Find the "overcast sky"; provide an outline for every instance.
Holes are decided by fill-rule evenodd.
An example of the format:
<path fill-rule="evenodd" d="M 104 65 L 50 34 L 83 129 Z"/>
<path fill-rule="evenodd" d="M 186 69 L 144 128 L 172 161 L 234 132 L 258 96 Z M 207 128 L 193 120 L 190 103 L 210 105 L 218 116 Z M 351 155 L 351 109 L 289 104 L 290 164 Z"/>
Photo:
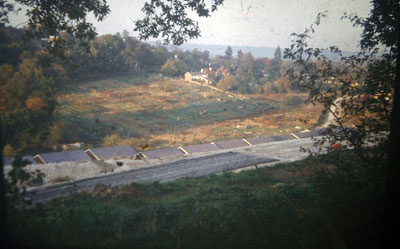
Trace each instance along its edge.
<path fill-rule="evenodd" d="M 336 44 L 345 50 L 356 50 L 361 30 L 353 28 L 349 21 L 340 19 L 344 12 L 356 13 L 364 17 L 368 15 L 370 10 L 370 0 L 225 0 L 222 6 L 208 18 L 195 18 L 199 21 L 202 37 L 196 40 L 190 40 L 189 43 L 231 45 L 248 46 L 285 47 L 290 44 L 290 34 L 294 32 L 301 32 L 312 23 L 319 12 L 328 11 L 328 17 L 320 26 L 313 40 L 312 44 L 319 47 L 324 47 Z M 134 26 L 133 21 L 144 16 L 141 10 L 146 0 L 108 0 L 111 12 L 103 22 L 95 23 L 98 33 L 103 34 L 121 32 L 125 29 L 129 31 L 131 35 L 137 36 L 133 30 Z M 13 19 L 13 24 L 18 23 L 18 20 Z"/>

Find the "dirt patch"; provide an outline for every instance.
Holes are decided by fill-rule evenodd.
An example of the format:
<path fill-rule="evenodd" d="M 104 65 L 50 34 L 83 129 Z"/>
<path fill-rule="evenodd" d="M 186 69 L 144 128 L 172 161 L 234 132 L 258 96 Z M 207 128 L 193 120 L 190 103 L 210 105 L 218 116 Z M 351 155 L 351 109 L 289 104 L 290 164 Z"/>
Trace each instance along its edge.
<path fill-rule="evenodd" d="M 92 190 L 88 191 L 89 194 L 93 196 L 99 197 L 105 200 L 113 200 L 132 199 L 145 196 L 146 193 L 144 192 L 142 187 L 140 185 L 132 183 L 133 184 L 119 186 L 117 187 L 110 187 L 106 185 L 102 184 L 96 184 L 93 188 Z"/>

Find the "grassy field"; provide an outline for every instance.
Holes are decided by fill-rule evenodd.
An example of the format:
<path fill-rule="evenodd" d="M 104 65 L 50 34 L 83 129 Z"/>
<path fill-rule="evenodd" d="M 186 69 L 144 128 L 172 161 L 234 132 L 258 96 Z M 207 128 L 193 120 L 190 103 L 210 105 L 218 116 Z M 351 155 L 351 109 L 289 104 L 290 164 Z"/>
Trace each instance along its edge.
<path fill-rule="evenodd" d="M 228 172 L 218 175 L 201 178 L 187 178 L 168 183 L 156 183 L 145 185 L 134 184 L 111 188 L 104 185 L 97 185 L 90 191 L 55 200 L 47 204 L 15 211 L 9 215 L 9 229 L 11 240 L 16 247 L 31 246 L 37 248 L 49 247 L 56 248 L 228 248 L 378 248 L 379 240 L 379 219 L 382 213 L 383 202 L 382 175 L 376 174 L 376 170 L 355 158 L 351 152 L 338 152 L 289 164 L 282 164 L 274 167 L 245 171 L 236 174 Z"/>
<path fill-rule="evenodd" d="M 203 87 L 190 84 L 178 79 L 163 79 L 156 75 L 144 76 L 125 75 L 101 80 L 87 81 L 71 86 L 58 96 L 58 119 L 63 120 L 65 127 L 64 142 L 84 142 L 93 146 L 99 146 L 105 143 L 109 145 L 116 144 L 129 144 L 136 148 L 140 148 L 146 145 L 150 148 L 157 148 L 209 142 L 222 139 L 252 137 L 260 135 L 267 135 L 294 131 L 296 126 L 304 126 L 299 118 L 309 118 L 311 123 L 315 123 L 320 111 L 319 107 L 301 105 L 295 106 L 285 106 L 286 95 L 249 95 L 244 98 L 231 96 Z M 300 97 L 305 99 L 305 94 Z"/>

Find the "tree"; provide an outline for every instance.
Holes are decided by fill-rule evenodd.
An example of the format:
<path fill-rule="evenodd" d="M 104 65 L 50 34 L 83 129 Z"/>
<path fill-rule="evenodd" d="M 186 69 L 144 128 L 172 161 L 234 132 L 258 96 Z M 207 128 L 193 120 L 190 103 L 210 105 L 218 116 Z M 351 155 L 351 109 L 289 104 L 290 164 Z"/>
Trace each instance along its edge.
<path fill-rule="evenodd" d="M 225 91 L 234 91 L 238 89 L 240 84 L 236 77 L 232 75 L 229 75 L 221 79 L 216 83 L 216 87 L 217 87 Z"/>
<path fill-rule="evenodd" d="M 279 46 L 278 46 L 275 51 L 274 53 L 274 57 L 271 61 L 271 68 L 270 72 L 271 76 L 271 79 L 276 79 L 280 77 L 280 67 L 282 63 L 282 61 L 281 50 Z"/>
<path fill-rule="evenodd" d="M 256 59 L 256 67 L 259 74 L 259 77 L 263 77 L 265 74 L 269 74 L 271 67 L 271 60 L 269 58 L 265 57 L 266 58 L 260 58 Z"/>
<path fill-rule="evenodd" d="M 156 44 L 158 45 L 156 47 L 152 49 L 154 60 L 152 64 L 155 65 L 160 66 L 164 64 L 168 59 L 170 56 L 170 54 L 166 48 L 160 44 Z"/>
<path fill-rule="evenodd" d="M 90 42 L 90 50 L 91 54 L 94 58 L 93 64 L 97 67 L 96 71 L 104 73 L 118 72 L 125 71 L 126 67 L 124 58 L 123 53 L 125 48 L 125 44 L 120 36 L 107 34 L 102 36 L 98 37 Z"/>
<path fill-rule="evenodd" d="M 230 60 L 232 58 L 233 52 L 231 47 L 229 45 L 225 51 L 225 59 Z"/>
<path fill-rule="evenodd" d="M 148 40 L 150 37 L 157 38 L 160 34 L 164 39 L 164 44 L 172 43 L 176 45 L 180 45 L 189 39 L 200 37 L 200 30 L 197 22 L 188 17 L 187 10 L 191 10 L 196 12 L 197 16 L 202 17 L 209 17 L 211 12 L 217 11 L 218 6 L 222 5 L 224 0 L 212 0 L 212 3 L 209 7 L 204 1 L 194 0 L 181 1 L 159 0 L 152 0 L 149 4 L 147 1 L 142 9 L 146 16 L 146 17 L 135 22 L 135 31 L 138 31 L 140 39 Z"/>
<path fill-rule="evenodd" d="M 105 0 L 80 0 L 58 1 L 51 1 L 41 0 L 37 1 L 25 0 L 16 0 L 15 2 L 24 6 L 27 8 L 26 14 L 28 17 L 28 25 L 26 35 L 26 39 L 41 38 L 51 38 L 46 45 L 47 49 L 59 55 L 63 54 L 63 48 L 66 44 L 66 40 L 60 39 L 59 32 L 64 31 L 81 40 L 91 40 L 95 38 L 96 34 L 93 24 L 86 21 L 87 14 L 91 14 L 95 17 L 97 21 L 102 21 L 110 11 L 109 7 Z M 15 4 L 7 4 L 2 0 L 0 5 L 1 9 L 0 27 L 8 22 L 8 12 L 15 11 Z"/>
<path fill-rule="evenodd" d="M 281 51 L 280 47 L 278 46 L 275 51 L 274 53 L 274 57 L 273 60 L 275 60 L 277 64 L 280 64 L 282 62 L 282 58 Z"/>
<path fill-rule="evenodd" d="M 239 66 L 241 59 L 244 55 L 244 54 L 240 48 L 237 53 L 237 58 L 235 60 L 235 67 L 237 68 Z"/>
<path fill-rule="evenodd" d="M 297 79 L 299 85 L 310 90 L 310 100 L 315 103 L 322 103 L 331 114 L 340 129 L 330 129 L 329 138 L 341 141 L 345 140 L 350 143 L 359 157 L 364 158 L 366 162 L 370 162 L 370 168 L 375 169 L 380 165 L 384 165 L 383 170 L 376 170 L 375 174 L 385 174 L 385 207 L 383 221 L 382 248 L 395 248 L 399 246 L 395 236 L 400 220 L 399 208 L 400 190 L 400 132 L 398 128 L 400 124 L 400 56 L 399 52 L 400 44 L 400 4 L 398 0 L 373 0 L 370 16 L 364 19 L 354 15 L 345 15 L 344 17 L 350 19 L 354 25 L 363 28 L 360 43 L 361 52 L 356 55 L 347 57 L 341 56 L 342 67 L 336 65 L 323 54 L 327 51 L 341 55 L 341 51 L 333 46 L 327 49 L 312 49 L 307 46 L 306 40 L 315 30 L 315 25 L 319 25 L 321 21 L 326 15 L 322 13 L 318 15 L 315 23 L 302 34 L 295 34 L 294 42 L 285 52 L 285 57 L 294 60 L 298 70 L 297 74 L 292 70 L 292 77 Z M 356 129 L 345 129 L 344 124 L 352 118 L 356 118 Z M 371 142 L 379 145 L 373 153 L 367 153 L 371 150 L 365 150 L 365 146 Z M 376 136 L 386 130 L 390 131 L 388 136 Z M 317 68 L 311 61 L 312 57 L 319 60 Z M 335 109 L 344 110 L 338 114 Z M 332 81 L 331 85 L 327 84 L 328 79 Z M 374 181 L 373 175 L 370 182 Z"/>
<path fill-rule="evenodd" d="M 161 72 L 169 76 L 179 76 L 183 75 L 186 72 L 187 68 L 186 64 L 182 61 L 179 59 L 176 59 L 172 60 L 168 60 L 161 68 Z"/>
<path fill-rule="evenodd" d="M 190 68 L 193 70 L 201 71 L 200 70 L 200 69 L 207 66 L 207 61 L 204 61 L 202 52 L 201 52 L 196 49 L 195 49 L 191 51 L 186 51 L 182 54 L 183 56 L 183 60 L 188 66 Z"/>
<path fill-rule="evenodd" d="M 388 248 L 398 244 L 397 239 L 394 235 L 397 231 L 398 225 L 400 221 L 400 215 L 398 211 L 400 207 L 399 201 L 400 197 L 400 152 L 400 132 L 398 128 L 400 127 L 400 31 L 400 4 L 398 0 L 391 0 L 387 1 L 381 0 L 374 0 L 370 17 L 363 21 L 354 15 L 353 19 L 356 24 L 363 27 L 362 38 L 360 44 L 363 49 L 372 52 L 376 51 L 376 48 L 382 45 L 387 48 L 382 56 L 384 66 L 391 74 L 389 78 L 381 78 L 380 72 L 377 71 L 378 79 L 383 80 L 384 87 L 392 89 L 393 97 L 391 108 L 391 112 L 389 120 L 390 130 L 388 141 L 388 156 L 386 164 L 386 171 L 385 210 L 384 225 L 385 229 L 383 234 L 384 246 Z"/>
<path fill-rule="evenodd" d="M 251 53 L 249 52 L 242 56 L 238 67 L 235 74 L 237 78 L 240 82 L 245 84 L 252 83 L 257 83 L 256 74 L 255 60 Z"/>
<path fill-rule="evenodd" d="M 10 27 L 5 27 L 0 25 L 0 64 L 8 64 L 16 66 L 20 63 L 20 57 L 23 52 L 28 53 L 33 53 L 39 50 L 39 44 L 36 42 L 26 42 L 25 44 L 21 41 L 24 34 L 24 30 Z"/>
<path fill-rule="evenodd" d="M 286 77 L 279 77 L 274 83 L 275 86 L 279 94 L 280 93 L 290 93 L 291 91 L 290 82 L 288 78 Z"/>
<path fill-rule="evenodd" d="M 239 51 L 238 49 L 237 56 L 240 61 L 241 58 L 244 54 L 241 49 Z"/>
<path fill-rule="evenodd" d="M 5 183 L 3 169 L 3 147 L 8 144 L 18 149 L 16 159 L 24 149 L 40 144 L 47 135 L 48 127 L 52 124 L 51 116 L 55 108 L 55 104 L 52 91 L 53 83 L 51 79 L 44 76 L 43 70 L 37 59 L 24 59 L 15 71 L 11 65 L 6 64 L 0 65 L 0 159 L 0 182 L 0 199 L 1 210 L 0 219 L 1 245 L 7 245 L 6 208 Z M 13 165 L 18 168 L 20 166 L 24 166 L 24 161 L 18 160 Z M 13 188 L 14 190 L 19 188 Z"/>
<path fill-rule="evenodd" d="M 45 76 L 37 58 L 31 59 L 24 59 L 22 63 L 18 66 L 18 69 L 14 71 L 12 67 L 6 64 L 0 66 L 0 71 L 1 77 L 0 82 L 0 94 L 1 92 L 0 105 L 1 117 L 3 121 L 3 132 L 8 135 L 3 137 L 3 144 L 11 144 L 14 148 L 25 149 L 31 147 L 40 145 L 47 131 L 47 127 L 51 124 L 51 119 L 52 113 L 55 107 L 55 102 L 53 98 L 53 91 L 54 83 L 51 78 Z"/>

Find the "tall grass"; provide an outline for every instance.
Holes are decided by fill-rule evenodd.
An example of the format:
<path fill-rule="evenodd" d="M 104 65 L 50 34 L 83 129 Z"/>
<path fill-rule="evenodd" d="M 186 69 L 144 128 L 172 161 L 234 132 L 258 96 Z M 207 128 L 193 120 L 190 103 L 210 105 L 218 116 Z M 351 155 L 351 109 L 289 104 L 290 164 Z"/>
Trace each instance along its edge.
<path fill-rule="evenodd" d="M 145 185 L 134 184 L 112 189 L 105 186 L 97 188 L 90 193 L 81 193 L 57 200 L 45 205 L 16 211 L 9 219 L 13 244 L 17 246 L 57 247 L 114 248 L 377 248 L 379 240 L 379 220 L 381 209 L 382 189 L 379 184 L 370 184 L 371 177 L 379 178 L 370 174 L 369 168 L 346 155 L 331 154 L 327 156 L 289 164 L 279 165 L 272 168 L 261 168 L 236 174 L 226 172 L 222 175 L 191 179 L 187 178 L 164 184 L 156 183 Z M 351 173 L 345 171 L 351 169 Z"/>

